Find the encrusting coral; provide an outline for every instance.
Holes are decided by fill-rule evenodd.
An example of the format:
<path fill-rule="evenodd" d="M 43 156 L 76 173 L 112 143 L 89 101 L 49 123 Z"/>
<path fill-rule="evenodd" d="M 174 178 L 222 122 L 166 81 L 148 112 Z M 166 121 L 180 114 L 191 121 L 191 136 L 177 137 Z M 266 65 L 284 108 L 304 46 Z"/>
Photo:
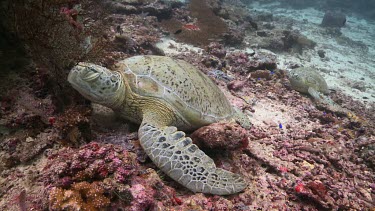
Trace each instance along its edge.
<path fill-rule="evenodd" d="M 174 18 L 162 21 L 162 26 L 170 32 L 175 34 L 176 39 L 189 43 L 196 45 L 201 45 L 203 46 L 209 44 L 212 40 L 220 38 L 220 37 L 229 30 L 225 22 L 219 17 L 215 15 L 212 9 L 208 5 L 207 1 L 199 0 L 191 0 L 189 5 L 189 9 L 191 12 L 191 16 L 196 19 L 196 23 L 184 23 L 178 18 Z M 182 31 L 179 33 L 175 33 L 180 30 Z"/>
<path fill-rule="evenodd" d="M 64 148 L 57 152 L 49 154 L 50 161 L 46 164 L 44 177 L 45 179 L 45 183 L 60 187 L 67 187 L 74 182 L 97 179 L 97 180 L 109 177 L 113 177 L 117 182 L 121 183 L 125 182 L 134 174 L 137 167 L 136 156 L 135 154 L 109 144 L 105 145 L 100 145 L 94 142 L 83 146 L 79 149 Z"/>
<path fill-rule="evenodd" d="M 107 198 L 104 194 L 105 191 L 100 182 L 95 182 L 91 183 L 85 182 L 80 182 L 72 185 L 70 189 L 66 190 L 61 188 L 56 187 L 52 189 L 49 195 L 49 203 L 50 201 L 49 210 L 78 210 L 91 211 L 102 210 L 109 206 L 110 202 L 109 198 Z"/>

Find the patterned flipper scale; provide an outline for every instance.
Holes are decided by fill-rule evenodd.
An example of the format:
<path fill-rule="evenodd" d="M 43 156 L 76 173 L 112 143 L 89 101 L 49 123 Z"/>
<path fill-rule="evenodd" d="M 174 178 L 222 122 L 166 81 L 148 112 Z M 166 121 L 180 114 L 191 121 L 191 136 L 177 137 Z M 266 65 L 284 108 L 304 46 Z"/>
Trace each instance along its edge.
<path fill-rule="evenodd" d="M 173 179 L 194 192 L 199 192 L 220 195 L 226 195 L 239 192 L 246 188 L 246 184 L 240 175 L 216 167 L 215 162 L 196 146 L 189 137 L 185 137 L 185 133 L 181 131 L 177 131 L 177 127 L 163 127 L 159 128 L 143 122 L 139 130 L 139 137 L 141 145 L 153 162 L 164 172 Z"/>

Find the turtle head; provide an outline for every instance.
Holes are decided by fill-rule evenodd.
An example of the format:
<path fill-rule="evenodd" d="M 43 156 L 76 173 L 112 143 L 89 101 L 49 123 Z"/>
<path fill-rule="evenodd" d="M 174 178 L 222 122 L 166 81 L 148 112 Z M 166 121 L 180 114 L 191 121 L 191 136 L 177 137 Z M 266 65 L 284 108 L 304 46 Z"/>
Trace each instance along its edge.
<path fill-rule="evenodd" d="M 125 95 L 125 90 L 124 85 L 121 74 L 119 72 L 115 72 L 101 66 L 89 63 L 84 63 L 82 62 L 72 68 L 68 76 L 68 80 L 71 85 L 81 94 L 86 98 L 94 102 L 114 109 L 121 105 L 124 99 Z"/>
<path fill-rule="evenodd" d="M 286 71 L 288 77 L 294 79 L 294 80 L 299 78 L 300 77 L 298 73 L 295 69 L 291 69 L 293 70 Z"/>

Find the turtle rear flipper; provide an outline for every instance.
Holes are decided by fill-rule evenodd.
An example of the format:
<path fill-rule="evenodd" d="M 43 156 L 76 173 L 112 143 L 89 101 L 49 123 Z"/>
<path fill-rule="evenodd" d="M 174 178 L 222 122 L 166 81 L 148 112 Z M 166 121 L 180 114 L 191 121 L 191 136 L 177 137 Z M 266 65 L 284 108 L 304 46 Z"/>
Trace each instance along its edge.
<path fill-rule="evenodd" d="M 181 131 L 177 131 L 177 127 L 171 127 L 165 126 L 160 128 L 148 123 L 142 123 L 138 133 L 140 142 L 143 148 L 154 163 L 164 172 L 173 179 L 194 192 L 200 192 L 221 195 L 226 195 L 236 193 L 246 188 L 246 184 L 240 175 L 227 171 L 223 169 L 217 168 L 213 160 L 209 157 L 195 145 L 189 137 L 185 137 L 185 133 Z"/>

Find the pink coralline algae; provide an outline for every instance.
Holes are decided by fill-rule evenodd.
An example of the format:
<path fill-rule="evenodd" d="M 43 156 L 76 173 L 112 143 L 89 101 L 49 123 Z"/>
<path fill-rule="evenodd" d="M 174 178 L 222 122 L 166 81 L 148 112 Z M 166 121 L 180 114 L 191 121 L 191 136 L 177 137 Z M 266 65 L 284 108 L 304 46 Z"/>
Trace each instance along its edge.
<path fill-rule="evenodd" d="M 275 70 L 277 67 L 277 60 L 275 55 L 269 53 L 259 52 L 254 55 L 250 55 L 250 54 L 243 52 L 237 51 L 235 52 L 231 52 L 226 55 L 226 59 L 231 67 L 233 72 L 236 72 L 245 73 L 257 70 Z"/>
<path fill-rule="evenodd" d="M 246 130 L 239 125 L 234 123 L 215 123 L 210 125 L 200 128 L 194 132 L 191 136 L 193 142 L 200 146 L 204 148 L 215 149 L 223 149 L 232 150 L 242 148 L 246 148 L 248 144 L 248 139 Z"/>
<path fill-rule="evenodd" d="M 206 48 L 206 51 L 210 54 L 215 56 L 220 59 L 222 59 L 226 56 L 227 52 L 225 48 L 219 43 L 215 42 L 211 42 Z"/>
<path fill-rule="evenodd" d="M 151 206 L 154 200 L 153 193 L 152 189 L 147 190 L 146 187 L 141 184 L 134 184 L 130 189 L 130 191 L 134 199 L 131 204 L 132 206 L 132 211 L 141 211 L 143 206 L 144 209 L 146 209 Z"/>
<path fill-rule="evenodd" d="M 60 187 L 67 187 L 72 183 L 87 180 L 100 180 L 109 177 L 113 177 L 117 182 L 124 183 L 135 173 L 138 166 L 136 160 L 136 156 L 135 154 L 109 144 L 104 145 L 100 145 L 97 143 L 93 142 L 83 146 L 78 149 L 64 148 L 56 152 L 50 153 L 48 157 L 49 160 L 45 168 L 45 183 Z"/>

